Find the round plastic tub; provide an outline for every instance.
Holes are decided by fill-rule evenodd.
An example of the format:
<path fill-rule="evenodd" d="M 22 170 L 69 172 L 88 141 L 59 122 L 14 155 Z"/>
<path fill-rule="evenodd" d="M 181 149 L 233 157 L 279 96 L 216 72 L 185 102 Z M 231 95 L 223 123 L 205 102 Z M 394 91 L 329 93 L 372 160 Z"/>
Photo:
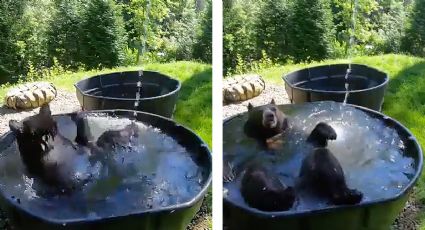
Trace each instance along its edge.
<path fill-rule="evenodd" d="M 160 115 L 166 117 L 172 117 L 174 111 L 176 106 L 178 95 L 181 85 L 179 81 L 157 72 L 144 71 L 141 79 L 142 85 L 139 105 L 135 108 L 136 95 L 137 91 L 137 83 L 139 80 L 139 71 L 129 71 L 127 72 L 121 72 L 98 75 L 82 80 L 75 84 L 78 99 L 83 109 L 87 110 L 120 109 L 137 110 Z"/>
<path fill-rule="evenodd" d="M 319 101 L 330 101 L 343 102 L 346 94 L 345 83 L 345 77 L 349 64 L 335 64 L 333 65 L 325 65 L 302 69 L 288 74 L 283 77 L 285 84 L 285 88 L 291 103 L 301 103 Z M 348 78 L 349 88 L 349 95 L 346 103 L 361 106 L 380 111 L 384 100 L 384 95 L 389 79 L 387 74 L 376 69 L 365 65 L 351 64 L 351 73 Z"/>

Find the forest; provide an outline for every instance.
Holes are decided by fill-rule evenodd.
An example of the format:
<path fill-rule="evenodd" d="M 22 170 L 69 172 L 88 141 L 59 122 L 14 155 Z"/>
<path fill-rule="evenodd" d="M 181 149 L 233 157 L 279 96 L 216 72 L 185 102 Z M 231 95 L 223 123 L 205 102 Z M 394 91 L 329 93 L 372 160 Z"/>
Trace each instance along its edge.
<path fill-rule="evenodd" d="M 0 47 L 0 83 L 11 81 L 31 75 L 39 75 L 47 69 L 57 68 L 69 70 L 87 70 L 127 66 L 150 62 L 160 63 L 173 61 L 190 60 L 211 63 L 211 44 L 212 36 L 211 25 L 212 11 L 211 0 L 1 0 L 0 5 Z"/>
<path fill-rule="evenodd" d="M 224 0 L 224 58 L 225 74 L 230 74 L 264 68 L 277 64 L 306 63 L 328 59 L 343 58 L 366 55 L 376 55 L 392 53 L 400 53 L 418 56 L 425 56 L 425 0 L 349 0 L 249 0 Z"/>

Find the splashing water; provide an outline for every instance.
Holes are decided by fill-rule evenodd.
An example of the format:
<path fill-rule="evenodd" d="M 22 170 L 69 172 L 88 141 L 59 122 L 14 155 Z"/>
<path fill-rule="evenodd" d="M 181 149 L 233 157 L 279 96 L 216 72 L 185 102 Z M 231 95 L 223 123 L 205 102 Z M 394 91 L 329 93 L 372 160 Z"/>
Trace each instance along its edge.
<path fill-rule="evenodd" d="M 345 79 L 345 90 L 346 90 L 344 99 L 343 104 L 346 105 L 349 95 L 349 75 L 351 74 L 352 70 L 351 66 L 352 64 L 352 52 L 351 54 L 354 44 L 355 46 L 355 40 L 356 22 L 357 8 L 358 0 L 354 0 L 354 3 L 352 7 L 353 9 L 351 21 L 352 25 L 349 42 L 348 52 L 349 64 L 348 68 L 346 72 Z"/>
<path fill-rule="evenodd" d="M 57 193 L 44 193 L 48 188 L 42 182 L 26 175 L 16 144 L 14 143 L 0 154 L 0 187 L 5 196 L 16 198 L 22 208 L 49 218 L 65 220 L 83 218 L 94 219 L 125 215 L 146 210 L 168 207 L 190 201 L 194 196 L 200 192 L 206 180 L 207 171 L 198 164 L 190 153 L 173 138 L 163 133 L 158 129 L 136 121 L 139 137 L 133 137 L 129 145 L 124 148 L 114 148 L 108 155 L 110 160 L 83 157 L 77 159 L 75 170 L 72 175 L 79 175 L 90 173 L 92 180 L 69 195 L 57 195 Z M 133 122 L 129 119 L 116 118 L 104 115 L 98 116 L 90 115 L 87 120 L 92 136 L 96 139 L 106 130 L 120 129 Z M 69 117 L 61 115 L 58 120 L 59 133 L 70 139 L 75 139 L 76 127 Z M 63 149 L 63 146 L 55 146 L 55 149 Z"/>
<path fill-rule="evenodd" d="M 351 73 L 351 63 L 349 63 L 349 67 L 346 71 L 345 78 L 345 90 L 346 90 L 344 99 L 343 104 L 346 105 L 348 99 L 349 93 L 349 83 L 348 78 Z"/>
<path fill-rule="evenodd" d="M 135 110 L 133 114 L 135 119 L 136 115 L 137 117 L 137 112 L 140 102 L 142 86 L 142 82 L 143 74 L 144 73 L 143 70 L 139 70 L 138 75 L 138 81 L 136 86 L 137 88 L 136 93 L 136 97 L 134 105 L 134 108 Z"/>
<path fill-rule="evenodd" d="M 223 144 L 224 156 L 233 165 L 236 172 L 236 179 L 224 185 L 227 192 L 227 198 L 240 205 L 246 206 L 239 189 L 241 178 L 244 172 L 244 166 L 252 161 L 258 161 L 279 175 L 280 180 L 290 186 L 294 186 L 300 201 L 288 212 L 300 212 L 330 207 L 328 201 L 317 197 L 311 194 L 306 190 L 298 187 L 299 173 L 303 159 L 312 152 L 312 147 L 306 143 L 307 136 L 313 129 L 318 122 L 326 122 L 334 128 L 338 136 L 336 141 L 331 141 L 328 147 L 339 161 L 344 171 L 348 187 L 360 190 L 364 195 L 363 202 L 392 197 L 408 185 L 415 172 L 413 158 L 405 156 L 405 143 L 395 129 L 386 125 L 384 121 L 370 116 L 362 111 L 350 106 L 346 106 L 335 102 L 318 102 L 301 105 L 292 105 L 283 111 L 289 115 L 289 129 L 284 133 L 283 148 L 275 152 L 266 151 L 260 148 L 255 141 L 243 135 L 243 125 L 246 120 L 246 115 L 235 118 L 225 124 L 223 132 Z"/>
<path fill-rule="evenodd" d="M 147 4 L 147 7 L 145 13 L 146 20 L 144 21 L 143 30 L 142 46 L 142 50 L 141 55 L 143 55 L 144 54 L 146 49 L 147 31 L 147 27 L 149 23 L 149 16 L 151 4 L 151 1 L 149 0 Z M 133 115 L 134 115 L 135 118 L 137 116 L 137 112 L 140 102 L 142 86 L 142 81 L 144 73 L 143 69 L 141 70 L 139 70 L 138 77 L 137 87 L 136 94 L 136 99 L 134 105 L 135 111 Z M 140 55 L 139 53 L 138 58 Z"/>

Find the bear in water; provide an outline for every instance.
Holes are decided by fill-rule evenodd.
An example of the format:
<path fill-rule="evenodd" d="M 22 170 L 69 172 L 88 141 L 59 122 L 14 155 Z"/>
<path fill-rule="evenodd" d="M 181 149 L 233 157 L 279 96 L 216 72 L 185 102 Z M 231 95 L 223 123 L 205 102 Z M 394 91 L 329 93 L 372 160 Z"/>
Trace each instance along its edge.
<path fill-rule="evenodd" d="M 94 145 L 93 142 L 93 138 L 90 132 L 85 114 L 81 113 L 76 113 L 72 118 L 76 124 L 77 128 L 77 135 L 75 139 L 76 142 L 81 145 L 88 146 L 96 151 L 97 153 L 102 152 L 106 153 L 112 151 L 113 148 L 120 147 L 126 147 L 131 142 L 132 138 L 137 137 L 139 131 L 137 125 L 133 122 L 122 129 L 118 130 L 108 130 L 101 134 Z"/>
<path fill-rule="evenodd" d="M 296 198 L 294 189 L 287 186 L 279 180 L 278 176 L 272 172 L 261 166 L 256 165 L 252 165 L 246 169 L 241 182 L 241 194 L 247 204 L 252 207 L 264 211 L 286 211 L 292 207 Z"/>
<path fill-rule="evenodd" d="M 283 112 L 279 110 L 275 103 L 274 98 L 269 104 L 261 106 L 254 108 L 249 102 L 248 109 L 248 119 L 244 126 L 244 131 L 247 136 L 258 140 L 261 144 L 265 146 L 272 146 L 274 141 L 279 140 L 279 138 L 275 138 L 280 135 L 287 129 L 288 125 L 288 120 L 286 116 Z"/>
<path fill-rule="evenodd" d="M 300 175 L 303 184 L 309 185 L 313 190 L 319 194 L 329 198 L 332 203 L 336 205 L 351 205 L 359 203 L 362 199 L 363 195 L 360 191 L 353 189 L 349 189 L 347 186 L 343 170 L 337 158 L 326 148 L 328 140 L 335 140 L 337 136 L 335 131 L 332 127 L 325 123 L 321 122 L 313 130 L 307 140 L 310 143 L 314 146 L 314 151 L 303 160 Z"/>
<path fill-rule="evenodd" d="M 58 131 L 57 122 L 53 119 L 48 103 L 40 108 L 39 114 L 25 118 L 22 122 L 12 120 L 8 122 L 11 130 L 15 134 L 21 158 L 25 166 L 28 173 L 41 179 L 47 184 L 58 187 L 62 190 L 70 190 L 79 184 L 84 183 L 89 179 L 88 166 L 89 165 L 88 156 L 84 149 L 80 147 L 61 135 Z"/>
<path fill-rule="evenodd" d="M 100 153 L 109 153 L 109 146 L 124 145 L 133 137 L 137 135 L 137 126 L 134 124 L 128 126 L 121 130 L 111 130 L 104 132 L 98 140 L 95 145 L 90 142 L 91 136 L 83 113 L 78 113 L 71 116 L 77 126 L 77 135 L 75 139 L 75 143 L 61 135 L 58 131 L 57 123 L 53 118 L 48 104 L 41 106 L 38 114 L 25 118 L 21 123 L 12 119 L 9 123 L 10 128 L 16 137 L 21 158 L 29 174 L 39 178 L 47 184 L 60 189 L 60 191 L 68 192 L 73 190 L 77 187 L 90 181 L 92 173 L 92 166 L 90 162 L 91 157 Z"/>

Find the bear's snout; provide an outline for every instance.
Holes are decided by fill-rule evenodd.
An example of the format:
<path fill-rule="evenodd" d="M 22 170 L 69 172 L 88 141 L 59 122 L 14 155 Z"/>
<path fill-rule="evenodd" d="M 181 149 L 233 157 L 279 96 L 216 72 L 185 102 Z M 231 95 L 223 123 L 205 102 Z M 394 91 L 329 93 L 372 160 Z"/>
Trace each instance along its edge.
<path fill-rule="evenodd" d="M 277 125 L 277 118 L 274 112 L 273 112 L 269 110 L 265 110 L 263 114 L 263 126 L 267 128 L 275 128 Z"/>

